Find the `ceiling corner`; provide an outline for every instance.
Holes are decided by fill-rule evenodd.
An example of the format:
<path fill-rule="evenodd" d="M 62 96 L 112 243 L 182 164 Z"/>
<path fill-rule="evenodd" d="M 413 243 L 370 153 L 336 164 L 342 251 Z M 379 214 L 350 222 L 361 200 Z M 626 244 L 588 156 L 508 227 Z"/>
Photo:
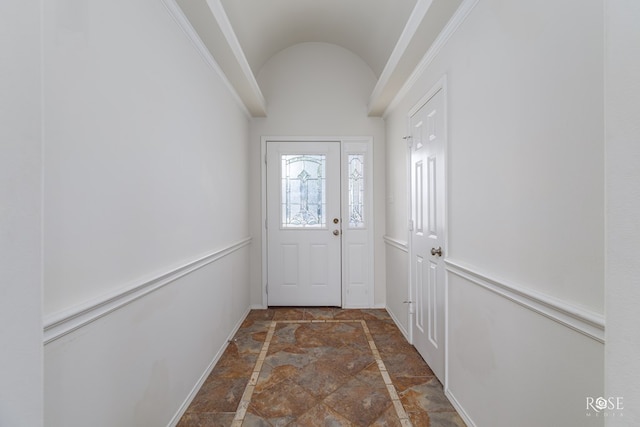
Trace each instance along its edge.
<path fill-rule="evenodd" d="M 230 84 L 230 89 L 235 92 L 252 117 L 265 117 L 267 112 L 265 99 L 243 52 L 222 5 L 219 0 L 175 0 L 184 14 Z"/>

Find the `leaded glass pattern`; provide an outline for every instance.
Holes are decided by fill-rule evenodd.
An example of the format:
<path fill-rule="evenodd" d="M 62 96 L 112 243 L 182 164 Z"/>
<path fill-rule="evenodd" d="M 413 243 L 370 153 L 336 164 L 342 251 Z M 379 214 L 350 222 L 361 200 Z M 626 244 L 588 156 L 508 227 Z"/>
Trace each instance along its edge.
<path fill-rule="evenodd" d="M 320 228 L 325 227 L 326 222 L 325 213 L 326 205 L 325 188 L 326 184 L 325 169 L 326 155 L 322 154 L 314 155 L 289 154 L 281 156 L 281 182 L 282 190 L 281 199 L 282 219 L 281 224 L 283 228 L 304 228 L 315 227 Z"/>
<path fill-rule="evenodd" d="M 349 228 L 361 228 L 365 227 L 364 216 L 364 154 L 348 154 L 348 182 L 349 202 L 348 206 L 349 218 Z"/>

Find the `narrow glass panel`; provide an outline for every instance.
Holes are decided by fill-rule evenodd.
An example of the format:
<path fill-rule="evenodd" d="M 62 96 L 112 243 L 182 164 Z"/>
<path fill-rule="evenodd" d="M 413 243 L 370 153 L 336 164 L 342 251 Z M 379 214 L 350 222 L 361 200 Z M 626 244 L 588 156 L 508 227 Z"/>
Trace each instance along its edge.
<path fill-rule="evenodd" d="M 295 155 L 281 155 L 281 171 L 282 191 L 281 195 L 282 215 L 282 228 L 307 228 L 311 227 L 320 228 L 324 227 L 326 223 L 325 214 L 326 203 L 325 190 L 325 154 L 313 155 L 295 154 Z"/>
<path fill-rule="evenodd" d="M 348 154 L 348 161 L 349 203 L 348 207 L 349 211 L 349 228 L 361 228 L 365 227 L 364 208 L 364 154 Z"/>

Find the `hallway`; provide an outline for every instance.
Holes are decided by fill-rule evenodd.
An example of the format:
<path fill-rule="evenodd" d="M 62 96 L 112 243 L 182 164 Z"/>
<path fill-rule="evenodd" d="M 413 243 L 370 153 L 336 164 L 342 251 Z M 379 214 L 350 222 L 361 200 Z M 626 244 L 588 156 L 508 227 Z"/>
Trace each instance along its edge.
<path fill-rule="evenodd" d="M 251 311 L 182 418 L 178 426 L 353 426 L 466 426 L 443 394 L 442 386 L 416 351 L 405 339 L 385 310 L 345 310 L 334 308 L 278 308 Z"/>
<path fill-rule="evenodd" d="M 640 262 L 640 167 L 640 25 L 640 2 L 628 0 L 505 1 L 501 0 L 276 0 L 186 0 L 9 2 L 2 2 L 0 165 L 0 317 L 4 350 L 0 355 L 0 425 L 16 427 L 86 427 L 174 427 L 178 425 L 298 425 L 327 416 L 337 424 L 404 423 L 442 425 L 455 411 L 468 427 L 602 427 L 615 421 L 640 425 L 640 390 L 631 379 L 640 378 L 638 318 Z M 308 177 L 301 172 L 284 179 L 268 167 L 269 143 L 300 142 L 293 154 L 314 155 L 310 144 L 357 140 L 368 144 L 361 171 L 352 175 L 343 161 L 339 177 L 353 177 L 351 198 L 341 190 L 341 215 L 331 215 L 322 230 L 340 249 L 313 248 L 321 255 L 341 253 L 341 305 L 333 301 L 273 301 L 275 283 L 268 273 L 286 272 L 292 283 L 300 262 L 270 266 L 269 247 L 283 209 L 267 209 L 286 193 L 286 179 L 308 196 Z M 380 412 L 342 407 L 341 390 L 353 399 L 361 385 L 378 393 Z M 271 311 L 268 306 L 317 305 L 365 309 L 357 320 L 340 310 Z M 438 130 L 445 143 L 442 166 L 434 156 L 412 162 L 412 149 L 438 145 Z M 273 406 L 270 392 L 298 391 L 289 408 Z M 599 398 L 624 401 L 624 406 L 592 413 L 591 403 Z M 440 92 L 442 115 L 420 112 Z M 440 386 L 431 372 L 443 383 L 447 401 L 423 394 Z M 339 157 L 359 159 L 364 151 L 344 145 Z M 348 207 L 370 207 L 352 227 Z M 408 336 L 432 369 L 428 372 L 402 337 Z M 347 356 L 362 357 L 363 369 L 344 368 Z M 268 197 L 268 183 L 284 182 L 278 196 Z M 434 240 L 418 252 L 417 232 Z M 439 349 L 437 361 L 424 349 L 429 343 Z M 437 192 L 437 176 L 444 176 L 444 192 Z M 337 272 L 304 266 L 298 271 Z M 444 234 L 432 227 L 443 220 Z M 297 205 L 308 211 L 306 196 Z"/>

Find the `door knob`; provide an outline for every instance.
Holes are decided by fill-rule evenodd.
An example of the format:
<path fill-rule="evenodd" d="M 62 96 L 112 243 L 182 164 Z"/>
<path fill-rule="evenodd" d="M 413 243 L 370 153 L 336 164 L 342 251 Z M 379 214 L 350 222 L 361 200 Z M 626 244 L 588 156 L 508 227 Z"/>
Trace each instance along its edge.
<path fill-rule="evenodd" d="M 441 257 L 442 255 L 442 248 L 440 247 L 436 248 L 431 248 L 431 254 L 432 256 L 436 256 L 436 255 Z"/>
<path fill-rule="evenodd" d="M 338 236 L 340 233 L 340 231 L 336 229 L 336 230 L 333 231 L 333 235 Z"/>

